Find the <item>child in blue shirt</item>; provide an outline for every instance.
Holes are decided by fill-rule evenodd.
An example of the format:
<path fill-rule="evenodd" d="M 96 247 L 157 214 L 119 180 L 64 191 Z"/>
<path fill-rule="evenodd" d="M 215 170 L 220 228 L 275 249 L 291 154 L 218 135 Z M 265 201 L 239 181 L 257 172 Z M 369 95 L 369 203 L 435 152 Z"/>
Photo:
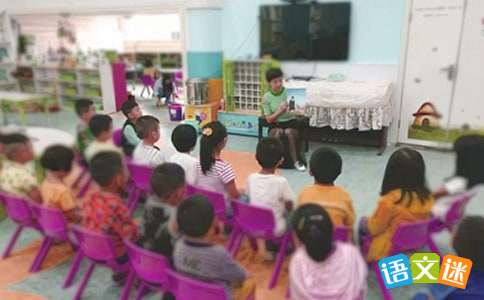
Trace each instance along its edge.
<path fill-rule="evenodd" d="M 474 263 L 465 289 L 458 289 L 453 287 L 442 285 L 432 285 L 427 293 L 419 293 L 412 300 L 477 300 L 484 299 L 484 217 L 478 216 L 468 216 L 463 219 L 457 230 L 453 240 L 453 246 L 458 256 L 469 259 Z"/>

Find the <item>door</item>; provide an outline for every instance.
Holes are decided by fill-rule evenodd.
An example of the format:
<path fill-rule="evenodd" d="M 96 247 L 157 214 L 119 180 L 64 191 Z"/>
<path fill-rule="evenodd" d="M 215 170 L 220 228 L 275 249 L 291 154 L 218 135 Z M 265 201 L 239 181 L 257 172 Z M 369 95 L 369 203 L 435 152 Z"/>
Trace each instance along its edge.
<path fill-rule="evenodd" d="M 479 132 L 478 133 L 484 134 L 484 87 L 483 83 L 484 77 L 484 0 L 468 0 L 465 14 L 463 32 L 458 65 L 458 75 L 456 83 L 455 94 L 451 109 L 452 112 L 449 124 L 449 134 L 454 138 L 463 134 Z"/>
<path fill-rule="evenodd" d="M 399 142 L 429 146 L 438 146 L 447 145 L 448 134 L 446 129 L 449 119 L 449 114 L 455 83 L 457 61 L 459 50 L 464 12 L 466 0 L 414 0 L 411 10 L 411 18 L 408 31 L 406 58 L 404 64 L 403 91 L 399 127 Z"/>

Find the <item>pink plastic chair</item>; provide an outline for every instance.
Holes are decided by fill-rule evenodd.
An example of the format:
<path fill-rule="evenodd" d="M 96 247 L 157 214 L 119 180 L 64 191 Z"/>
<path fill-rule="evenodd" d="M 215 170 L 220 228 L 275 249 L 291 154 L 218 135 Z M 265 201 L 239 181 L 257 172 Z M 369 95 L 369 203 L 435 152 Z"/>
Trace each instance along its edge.
<path fill-rule="evenodd" d="M 137 165 L 128 161 L 127 165 L 132 181 L 132 183 L 129 189 L 128 200 L 127 204 L 128 208 L 131 213 L 135 210 L 142 195 L 147 194 L 151 192 L 151 185 L 150 181 L 153 173 L 153 168 L 147 166 Z"/>
<path fill-rule="evenodd" d="M 29 200 L 23 199 L 23 198 L 7 194 L 7 193 L 0 192 L 0 198 L 2 198 L 2 202 L 5 206 L 6 211 L 8 216 L 13 222 L 17 224 L 16 228 L 7 245 L 2 255 L 2 258 L 6 258 L 10 255 L 13 248 L 20 235 L 24 228 L 29 228 L 34 229 L 42 233 L 42 231 L 33 214 L 29 205 Z M 39 263 L 34 259 L 33 266 Z"/>
<path fill-rule="evenodd" d="M 207 197 L 211 203 L 214 209 L 216 217 L 223 223 L 228 225 L 232 225 L 232 220 L 227 217 L 227 213 L 225 197 L 222 193 L 213 192 L 202 188 L 189 185 L 187 185 L 187 189 L 186 194 L 188 196 L 193 196 L 191 195 L 199 194 Z"/>
<path fill-rule="evenodd" d="M 120 264 L 115 260 L 117 258 L 113 241 L 109 236 L 99 233 L 77 226 L 72 226 L 73 232 L 78 242 L 79 246 L 78 251 L 82 252 L 82 256 L 87 258 L 90 262 L 88 269 L 83 278 L 77 290 L 74 300 L 80 300 L 84 290 L 96 266 L 99 265 L 110 268 L 115 272 L 127 272 L 129 269 L 129 263 Z"/>
<path fill-rule="evenodd" d="M 431 251 L 440 255 L 440 252 L 430 237 L 430 224 L 435 220 L 431 220 L 401 224 L 395 232 L 392 238 L 392 247 L 388 255 L 389 256 L 395 255 L 399 253 L 412 252 L 419 250 L 427 246 Z M 390 290 L 386 288 L 380 273 L 377 261 L 373 261 L 371 266 L 376 275 L 377 281 L 384 300 L 393 300 Z"/>
<path fill-rule="evenodd" d="M 142 84 L 143 84 L 143 88 L 140 94 L 141 97 L 143 97 L 145 90 L 149 93 L 148 94 L 149 97 L 151 93 L 150 91 L 150 87 L 153 92 L 153 87 L 155 83 L 154 79 L 149 75 L 144 74 L 146 75 L 141 75 L 140 79 Z"/>
<path fill-rule="evenodd" d="M 67 223 L 61 210 L 45 207 L 39 204 L 31 204 L 31 208 L 44 234 L 44 238 L 40 249 L 35 260 L 37 263 L 31 267 L 30 272 L 37 272 L 48 253 L 52 245 L 56 241 L 62 241 L 70 243 L 75 252 L 77 249 L 77 243 L 71 238 Z M 73 260 L 69 271 L 64 282 L 63 288 L 66 288 L 70 286 L 78 270 L 82 260 L 82 252 L 78 250 Z"/>
<path fill-rule="evenodd" d="M 156 290 L 164 292 L 168 291 L 168 285 L 167 270 L 171 269 L 170 263 L 167 258 L 162 255 L 151 252 L 140 247 L 129 241 L 125 241 L 126 248 L 127 247 L 131 270 L 121 296 L 119 300 L 128 300 L 134 282 L 137 278 L 141 281 L 136 298 L 136 300 L 141 300 L 147 290 Z"/>
<path fill-rule="evenodd" d="M 293 243 L 291 231 L 286 232 L 283 236 L 280 237 L 274 236 L 275 222 L 272 210 L 249 205 L 245 203 L 235 201 L 233 202 L 234 214 L 234 228 L 230 240 L 230 251 L 233 257 L 235 257 L 245 236 L 248 237 L 253 250 L 257 250 L 255 239 L 260 238 L 272 241 L 275 243 L 280 245 L 271 279 L 269 285 L 269 289 L 274 288 L 277 283 L 278 279 L 288 247 Z"/>
<path fill-rule="evenodd" d="M 182 275 L 172 270 L 167 270 L 168 280 L 169 280 L 170 292 L 173 293 L 177 300 L 191 300 L 195 299 L 212 300 L 225 300 L 229 299 L 224 287 L 218 284 L 204 282 Z"/>
<path fill-rule="evenodd" d="M 122 134 L 122 129 L 117 129 L 113 131 L 113 134 L 112 139 L 114 144 L 118 147 L 122 147 L 122 138 L 123 132 Z"/>

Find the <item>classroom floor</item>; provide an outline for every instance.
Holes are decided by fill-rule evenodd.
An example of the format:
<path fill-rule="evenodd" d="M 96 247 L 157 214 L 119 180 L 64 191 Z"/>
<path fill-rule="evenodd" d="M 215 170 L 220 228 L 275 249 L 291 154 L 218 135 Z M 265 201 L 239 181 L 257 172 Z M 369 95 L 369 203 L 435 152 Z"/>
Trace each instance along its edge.
<path fill-rule="evenodd" d="M 19 240 L 12 256 L 5 260 L 0 260 L 0 300 L 27 300 L 48 299 L 57 300 L 72 299 L 77 285 L 65 290 L 61 289 L 62 282 L 70 264 L 71 251 L 65 245 L 57 245 L 47 258 L 42 271 L 36 274 L 29 274 L 27 270 L 38 247 L 39 235 L 26 229 Z M 343 172 L 336 183 L 348 190 L 352 197 L 358 218 L 369 214 L 375 209 L 384 169 L 389 156 L 396 147 L 390 146 L 382 156 L 376 156 L 377 150 L 373 148 L 354 147 L 335 145 L 333 147 L 343 156 Z M 253 153 L 257 142 L 256 138 L 230 135 L 225 156 L 235 167 L 239 185 L 243 186 L 247 175 L 258 170 Z M 272 265 L 263 262 L 261 254 L 252 254 L 245 248 L 238 258 L 256 278 L 259 284 L 257 299 L 284 299 L 287 276 L 287 268 L 284 269 L 278 288 L 270 291 L 266 288 Z M 434 189 L 447 177 L 452 174 L 454 158 L 452 153 L 429 150 L 421 150 L 427 165 L 429 186 Z M 109 270 L 98 268 L 94 273 L 82 299 L 94 299 L 113 300 L 119 297 L 120 288 L 113 285 Z M 74 112 L 64 111 L 50 116 L 47 121 L 44 116 L 31 116 L 28 122 L 35 125 L 54 127 L 73 133 L 76 125 Z M 166 109 L 155 108 L 153 99 L 139 99 L 145 114 L 152 114 L 161 119 L 162 139 L 167 139 L 176 123 L 169 121 Z M 303 186 L 312 183 L 312 177 L 293 170 L 282 170 L 282 174 L 287 177 L 294 191 L 298 193 Z M 0 248 L 3 249 L 14 229 L 12 222 L 6 220 L 0 223 Z M 484 215 L 484 196 L 479 194 L 468 206 L 468 213 Z M 410 299 L 421 287 L 413 286 L 394 290 L 394 299 Z M 374 275 L 370 274 L 368 282 L 368 299 L 381 299 Z M 450 251 L 449 244 L 450 236 L 447 232 L 437 235 L 437 243 L 444 255 Z M 114 116 L 116 128 L 122 125 L 124 118 L 119 113 Z M 311 143 L 308 158 L 312 150 L 323 145 L 320 143 Z M 148 295 L 143 299 L 160 299 L 160 295 Z"/>

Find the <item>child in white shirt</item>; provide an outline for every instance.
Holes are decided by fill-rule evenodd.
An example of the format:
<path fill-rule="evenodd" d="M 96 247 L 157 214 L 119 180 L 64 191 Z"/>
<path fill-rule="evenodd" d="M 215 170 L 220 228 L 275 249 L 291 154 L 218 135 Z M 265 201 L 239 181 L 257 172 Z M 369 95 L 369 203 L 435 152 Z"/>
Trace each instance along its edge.
<path fill-rule="evenodd" d="M 116 146 L 112 140 L 113 132 L 112 118 L 107 115 L 98 114 L 91 118 L 89 122 L 89 128 L 95 138 L 95 140 L 91 142 L 85 150 L 84 154 L 85 160 L 89 163 L 93 157 L 97 154 L 101 152 L 114 152 L 118 153 L 122 155 L 121 149 Z"/>
<path fill-rule="evenodd" d="M 191 185 L 195 184 L 197 177 L 197 167 L 198 159 L 192 156 L 191 153 L 195 147 L 197 139 L 197 133 L 194 127 L 190 125 L 186 124 L 181 124 L 176 127 L 173 131 L 171 137 L 172 143 L 177 152 L 169 157 L 169 162 L 175 163 L 179 165 L 184 169 L 185 173 L 186 182 Z"/>
<path fill-rule="evenodd" d="M 276 168 L 283 162 L 283 147 L 279 140 L 275 138 L 264 138 L 258 143 L 256 151 L 256 159 L 262 168 L 260 172 L 251 174 L 248 179 L 246 191 L 249 196 L 250 202 L 253 205 L 269 209 L 273 212 L 276 227 L 274 233 L 277 237 L 283 235 L 287 229 L 287 225 L 286 218 L 294 206 L 296 201 L 294 193 L 290 187 L 287 179 L 281 176 L 275 175 Z M 266 250 L 268 253 L 268 257 L 272 257 L 274 253 L 279 248 L 271 242 L 266 242 Z"/>
<path fill-rule="evenodd" d="M 455 201 L 459 200 L 461 196 L 467 195 L 471 197 L 477 193 L 484 183 L 484 137 L 479 135 L 469 135 L 458 138 L 454 144 L 454 150 L 456 153 L 456 171 L 455 175 L 446 181 L 434 194 L 436 201 L 432 209 L 432 213 L 436 218 L 444 219 L 449 210 Z"/>
<path fill-rule="evenodd" d="M 135 148 L 133 154 L 133 163 L 135 164 L 148 166 L 155 167 L 165 162 L 166 160 L 164 154 L 157 146 L 153 145 L 159 140 L 160 136 L 159 120 L 152 116 L 143 116 L 138 119 L 136 125 L 136 129 L 138 136 L 143 140 Z"/>

